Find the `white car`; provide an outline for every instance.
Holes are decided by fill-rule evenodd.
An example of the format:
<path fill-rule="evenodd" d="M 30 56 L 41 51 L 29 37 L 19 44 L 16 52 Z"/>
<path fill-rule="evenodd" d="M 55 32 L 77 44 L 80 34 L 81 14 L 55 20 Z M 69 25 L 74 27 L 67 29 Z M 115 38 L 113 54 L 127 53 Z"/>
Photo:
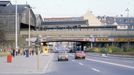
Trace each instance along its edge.
<path fill-rule="evenodd" d="M 68 61 L 68 53 L 65 51 L 59 51 L 58 54 L 57 58 L 59 62 L 60 61 Z"/>

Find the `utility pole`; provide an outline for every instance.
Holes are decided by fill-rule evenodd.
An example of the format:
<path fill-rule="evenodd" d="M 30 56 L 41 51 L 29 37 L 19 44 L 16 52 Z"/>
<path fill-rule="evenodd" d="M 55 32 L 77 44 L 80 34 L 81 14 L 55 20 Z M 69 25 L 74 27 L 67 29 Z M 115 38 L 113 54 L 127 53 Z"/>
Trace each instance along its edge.
<path fill-rule="evenodd" d="M 28 39 L 29 37 L 28 45 L 30 48 L 30 31 L 31 27 L 30 26 L 31 22 L 30 19 L 31 21 L 30 16 L 31 18 L 30 13 L 30 8 L 28 8 L 29 10 L 29 28 L 28 37 L 29 35 Z"/>

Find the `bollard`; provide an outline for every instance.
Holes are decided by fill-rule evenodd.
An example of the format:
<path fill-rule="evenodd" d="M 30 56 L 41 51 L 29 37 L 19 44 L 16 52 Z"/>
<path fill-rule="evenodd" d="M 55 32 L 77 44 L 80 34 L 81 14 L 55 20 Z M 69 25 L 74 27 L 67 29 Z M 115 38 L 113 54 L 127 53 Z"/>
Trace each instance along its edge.
<path fill-rule="evenodd" d="M 7 63 L 11 63 L 12 61 L 12 55 L 8 55 L 7 58 Z"/>

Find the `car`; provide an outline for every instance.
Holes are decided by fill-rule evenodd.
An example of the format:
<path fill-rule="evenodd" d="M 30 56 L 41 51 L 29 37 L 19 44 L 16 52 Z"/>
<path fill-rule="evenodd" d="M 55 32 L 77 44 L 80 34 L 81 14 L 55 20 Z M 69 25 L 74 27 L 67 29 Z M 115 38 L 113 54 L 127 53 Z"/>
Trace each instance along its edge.
<path fill-rule="evenodd" d="M 84 51 L 76 51 L 75 54 L 75 59 L 81 58 L 79 59 L 85 59 L 86 55 Z"/>
<path fill-rule="evenodd" d="M 60 61 L 68 61 L 68 53 L 65 51 L 59 51 L 58 54 L 57 58 L 59 62 Z"/>

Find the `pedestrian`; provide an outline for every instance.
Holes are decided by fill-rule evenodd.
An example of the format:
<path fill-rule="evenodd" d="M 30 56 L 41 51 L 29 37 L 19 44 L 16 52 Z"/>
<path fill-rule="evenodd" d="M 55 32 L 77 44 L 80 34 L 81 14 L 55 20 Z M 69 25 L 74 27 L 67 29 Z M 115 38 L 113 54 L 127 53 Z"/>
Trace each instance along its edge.
<path fill-rule="evenodd" d="M 15 49 L 12 49 L 12 56 L 15 57 Z"/>
<path fill-rule="evenodd" d="M 32 49 L 32 55 L 34 55 L 34 49 Z"/>
<path fill-rule="evenodd" d="M 26 48 L 25 53 L 26 51 L 26 57 L 29 57 L 29 48 Z"/>
<path fill-rule="evenodd" d="M 24 48 L 23 52 L 23 56 L 26 55 L 26 48 Z"/>
<path fill-rule="evenodd" d="M 32 55 L 32 48 L 29 48 L 29 54 Z"/>
<path fill-rule="evenodd" d="M 23 48 L 20 48 L 20 55 L 23 55 Z"/>

